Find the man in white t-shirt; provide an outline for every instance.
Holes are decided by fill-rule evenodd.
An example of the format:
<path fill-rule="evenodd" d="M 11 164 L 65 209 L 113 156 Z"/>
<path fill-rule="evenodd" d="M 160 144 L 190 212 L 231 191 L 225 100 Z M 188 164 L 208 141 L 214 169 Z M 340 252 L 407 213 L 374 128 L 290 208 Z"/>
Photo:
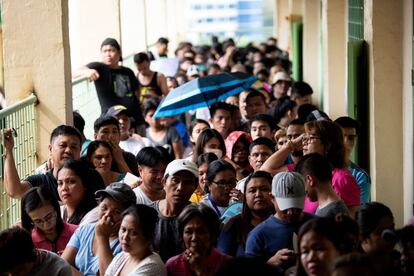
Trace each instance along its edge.
<path fill-rule="evenodd" d="M 165 194 L 164 187 L 162 181 L 166 167 L 169 162 L 170 156 L 168 152 L 165 148 L 159 146 L 157 147 L 145 147 L 138 153 L 137 158 L 138 168 L 142 181 L 141 185 L 134 189 L 137 199 L 137 204 L 144 204 L 149 205 L 153 202 L 165 198 Z"/>

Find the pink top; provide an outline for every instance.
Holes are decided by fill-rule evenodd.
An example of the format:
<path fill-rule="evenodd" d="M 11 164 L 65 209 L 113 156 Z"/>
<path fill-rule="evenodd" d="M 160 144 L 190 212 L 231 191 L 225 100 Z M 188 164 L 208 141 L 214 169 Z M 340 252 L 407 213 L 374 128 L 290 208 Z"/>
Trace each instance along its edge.
<path fill-rule="evenodd" d="M 173 275 L 182 276 L 189 276 L 193 275 L 189 265 L 184 259 L 184 253 L 172 257 L 166 262 L 166 266 L 167 270 L 169 276 L 175 276 Z M 233 258 L 230 256 L 220 252 L 213 248 L 210 254 L 205 262 L 205 270 L 207 273 L 207 275 L 214 275 L 223 264 Z"/>
<path fill-rule="evenodd" d="M 64 226 L 62 232 L 56 242 L 54 243 L 46 239 L 46 238 L 37 228 L 33 228 L 31 233 L 33 242 L 34 242 L 35 247 L 39 249 L 43 249 L 57 253 L 61 253 L 64 250 L 72 235 L 75 231 L 78 226 L 78 225 L 69 224 L 64 222 L 63 221 Z"/>
<path fill-rule="evenodd" d="M 355 179 L 349 171 L 345 168 L 338 168 L 333 170 L 332 181 L 332 185 L 334 190 L 337 194 L 345 203 L 347 207 L 356 206 L 360 205 L 360 189 Z"/>

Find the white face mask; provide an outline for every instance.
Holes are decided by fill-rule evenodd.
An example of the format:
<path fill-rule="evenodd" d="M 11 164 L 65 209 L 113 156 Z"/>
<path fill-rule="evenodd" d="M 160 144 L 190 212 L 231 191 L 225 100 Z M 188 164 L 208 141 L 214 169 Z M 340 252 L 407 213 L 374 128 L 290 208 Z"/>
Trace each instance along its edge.
<path fill-rule="evenodd" d="M 221 149 L 205 149 L 206 154 L 207 153 L 210 152 L 215 154 L 218 158 L 219 159 L 221 159 L 223 157 L 223 153 Z"/>

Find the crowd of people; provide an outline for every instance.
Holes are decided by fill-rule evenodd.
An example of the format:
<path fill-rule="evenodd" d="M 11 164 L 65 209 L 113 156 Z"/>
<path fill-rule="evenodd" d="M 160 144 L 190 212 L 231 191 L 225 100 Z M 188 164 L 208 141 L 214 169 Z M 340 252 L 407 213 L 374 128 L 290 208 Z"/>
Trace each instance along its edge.
<path fill-rule="evenodd" d="M 79 113 L 73 113 L 73 126 L 59 125 L 50 135 L 49 158 L 33 175 L 21 180 L 13 156 L 14 140 L 11 128 L 4 131 L 4 186 L 9 197 L 21 199 L 21 222 L 0 232 L 0 275 L 254 275 L 414 275 L 414 224 L 395 230 L 393 213 L 385 204 L 371 201 L 371 183 L 369 175 L 350 159 L 361 128 L 356 120 L 349 117 L 331 118 L 312 102 L 312 88 L 308 83 L 291 79 L 288 54 L 277 47 L 277 40 L 271 37 L 264 43 L 238 48 L 231 38 L 221 42 L 215 39 L 211 46 L 195 46 L 188 42 L 180 43 L 174 54 L 180 61 L 177 73 L 169 77 L 150 69 L 151 60 L 168 58 L 168 39 L 160 37 L 153 52 L 140 52 L 133 57 L 138 74 L 121 65 L 122 57 L 121 47 L 114 38 L 106 38 L 101 45 L 102 62 L 91 62 L 80 69 L 77 75 L 86 77 L 95 83 L 102 114 L 94 123 L 94 137 L 84 137 L 85 121 Z M 256 76 L 257 80 L 251 87 L 222 101 L 178 116 L 155 118 L 154 113 L 169 91 L 194 79 L 225 72 L 241 72 Z"/>

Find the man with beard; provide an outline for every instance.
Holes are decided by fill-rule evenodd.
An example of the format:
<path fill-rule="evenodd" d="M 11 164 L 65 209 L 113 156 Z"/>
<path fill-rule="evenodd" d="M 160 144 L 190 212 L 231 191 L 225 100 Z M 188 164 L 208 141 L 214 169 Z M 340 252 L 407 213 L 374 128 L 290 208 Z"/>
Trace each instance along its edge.
<path fill-rule="evenodd" d="M 304 179 L 298 172 L 281 172 L 274 177 L 272 183 L 272 201 L 275 207 L 276 213 L 255 227 L 249 234 L 246 244 L 246 255 L 250 257 L 260 258 L 270 264 L 278 267 L 284 270 L 296 263 L 296 254 L 293 247 L 296 242 L 294 236 L 298 232 L 301 225 L 313 217 L 313 216 L 303 212 L 305 193 Z"/>

